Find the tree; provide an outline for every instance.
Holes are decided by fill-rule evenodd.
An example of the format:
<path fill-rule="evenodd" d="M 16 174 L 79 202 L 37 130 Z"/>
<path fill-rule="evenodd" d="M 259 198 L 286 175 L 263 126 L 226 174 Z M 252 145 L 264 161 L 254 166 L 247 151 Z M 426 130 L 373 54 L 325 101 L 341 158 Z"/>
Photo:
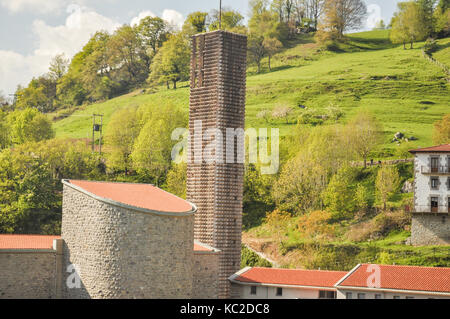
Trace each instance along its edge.
<path fill-rule="evenodd" d="M 44 75 L 37 78 L 33 78 L 32 80 L 26 88 L 21 88 L 16 91 L 16 100 L 15 107 L 18 109 L 32 108 L 36 108 L 42 112 L 49 112 L 53 110 L 54 99 L 56 98 L 56 81 L 48 75 Z"/>
<path fill-rule="evenodd" d="M 169 81 L 173 82 L 173 88 L 176 89 L 176 82 L 189 79 L 190 55 L 190 47 L 188 41 L 181 34 L 171 35 L 167 41 L 163 45 L 156 55 L 151 65 L 151 72 L 148 81 L 150 82 L 163 83 L 167 83 L 167 87 L 169 88 Z"/>
<path fill-rule="evenodd" d="M 407 42 L 411 43 L 411 50 L 413 47 L 413 43 L 424 39 L 426 35 L 426 30 L 423 26 L 423 21 L 420 13 L 420 9 L 417 3 L 413 2 L 403 2 L 398 4 L 398 12 L 395 13 L 391 23 L 392 23 L 392 28 L 390 36 L 392 43 L 403 43 L 404 49 Z"/>
<path fill-rule="evenodd" d="M 197 12 L 190 13 L 187 17 L 184 24 L 183 28 L 193 28 L 193 34 L 205 32 L 206 30 L 206 23 L 208 15 L 208 13 L 207 12 L 195 11 Z"/>
<path fill-rule="evenodd" d="M 386 29 L 386 24 L 385 26 L 384 20 L 380 19 L 382 20 L 377 21 L 376 25 L 375 26 L 374 30 L 382 30 Z"/>
<path fill-rule="evenodd" d="M 108 157 L 108 164 L 111 168 L 124 171 L 126 176 L 129 170 L 132 166 L 131 159 L 131 154 L 133 150 L 133 146 L 138 137 L 142 127 L 138 113 L 136 108 L 127 108 L 115 112 L 111 118 L 110 122 L 109 122 L 105 136 L 105 145 L 109 148 Z"/>
<path fill-rule="evenodd" d="M 313 212 L 306 214 L 302 216 L 298 219 L 298 230 L 302 237 L 306 239 L 315 240 L 329 240 L 333 238 L 335 233 L 335 226 L 331 225 L 332 213 L 325 211 L 313 211 Z"/>
<path fill-rule="evenodd" d="M 147 77 L 150 70 L 147 66 L 149 65 L 142 40 L 135 29 L 128 25 L 125 25 L 115 31 L 115 32 L 108 41 L 109 57 L 108 61 L 113 70 L 113 76 L 117 79 L 116 82 L 122 82 L 127 89 L 136 85 L 136 84 L 144 82 Z"/>
<path fill-rule="evenodd" d="M 442 120 L 438 121 L 434 123 L 433 132 L 433 142 L 437 145 L 450 143 L 450 113 L 443 116 Z"/>
<path fill-rule="evenodd" d="M 287 229 L 287 224 L 290 220 L 292 216 L 291 215 L 290 213 L 277 209 L 272 212 L 269 213 L 268 212 L 264 221 L 271 229 L 277 240 L 277 241 L 281 242 L 283 237 L 283 233 L 285 233 Z"/>
<path fill-rule="evenodd" d="M 400 182 L 400 178 L 397 169 L 394 167 L 384 166 L 378 170 L 376 181 L 376 192 L 378 200 L 381 202 L 385 211 L 387 207 L 387 202 L 392 195 L 396 192 L 399 186 Z"/>
<path fill-rule="evenodd" d="M 7 119 L 11 132 L 12 141 L 16 144 L 21 144 L 27 142 L 37 142 L 43 140 L 52 138 L 54 134 L 50 120 L 36 109 L 26 108 L 27 109 L 14 111 L 8 115 Z"/>
<path fill-rule="evenodd" d="M 309 18 L 313 21 L 313 24 L 314 30 L 317 30 L 320 17 L 321 17 L 324 11 L 325 4 L 326 0 L 305 0 Z"/>
<path fill-rule="evenodd" d="M 167 175 L 167 182 L 166 180 L 167 187 L 167 191 L 177 196 L 182 198 L 186 198 L 186 183 L 187 167 L 187 163 L 182 163 L 178 164 L 174 164 L 168 172 Z"/>
<path fill-rule="evenodd" d="M 330 39 L 342 40 L 344 37 L 344 32 L 348 30 L 355 29 L 361 26 L 364 18 L 366 16 L 367 10 L 365 3 L 361 0 L 326 0 L 323 11 L 325 15 L 323 21 L 319 26 L 320 33 L 328 33 L 332 35 Z"/>
<path fill-rule="evenodd" d="M 332 213 L 335 218 L 342 218 L 349 217 L 351 213 L 355 210 L 356 203 L 355 202 L 355 191 L 352 185 L 356 176 L 354 168 L 348 167 L 343 167 L 332 177 L 326 189 L 322 194 L 324 203 Z"/>
<path fill-rule="evenodd" d="M 187 126 L 186 114 L 181 111 L 172 105 L 168 104 L 163 107 L 156 105 L 144 106 L 144 110 L 138 110 L 144 112 L 142 116 L 144 125 L 137 139 L 134 144 L 133 151 L 131 155 L 133 166 L 142 177 L 144 181 L 155 183 L 157 185 L 162 185 L 172 162 L 171 153 L 172 149 L 176 142 L 171 140 L 172 132 L 177 128 L 182 128 Z"/>
<path fill-rule="evenodd" d="M 277 39 L 275 38 L 267 38 L 263 40 L 263 45 L 266 55 L 267 53 L 268 59 L 268 63 L 269 69 L 271 72 L 271 60 L 272 56 L 280 51 L 283 47 L 282 43 Z"/>
<path fill-rule="evenodd" d="M 355 191 L 355 202 L 356 206 L 360 213 L 364 214 L 369 206 L 368 202 L 369 198 L 368 190 L 367 189 L 364 185 L 360 184 L 358 184 Z"/>
<path fill-rule="evenodd" d="M 442 38 L 450 36 L 450 1 L 448 0 L 440 0 L 440 1 L 434 13 L 435 28 L 434 32 L 436 33 L 438 37 Z"/>
<path fill-rule="evenodd" d="M 265 54 L 264 40 L 264 36 L 258 36 L 251 34 L 250 35 L 248 39 L 248 52 L 249 60 L 257 65 L 257 73 L 261 73 L 261 62 Z"/>
<path fill-rule="evenodd" d="M 293 108 L 288 106 L 284 106 L 282 105 L 275 108 L 272 113 L 272 117 L 277 118 L 284 118 L 287 125 L 289 122 L 289 117 L 293 112 Z"/>
<path fill-rule="evenodd" d="M 148 16 L 141 20 L 138 26 L 136 26 L 137 33 L 146 49 L 145 52 L 150 58 L 156 55 L 157 51 L 168 38 L 170 33 L 168 23 L 162 19 L 158 17 L 154 17 Z M 149 65 L 146 66 L 149 67 Z"/>
<path fill-rule="evenodd" d="M 437 0 L 416 0 L 416 1 L 418 5 L 419 14 L 419 18 L 421 21 L 421 28 L 425 38 L 433 35 L 435 27 L 434 13 L 434 9 L 436 5 Z"/>
<path fill-rule="evenodd" d="M 377 120 L 375 116 L 368 112 L 363 111 L 360 112 L 352 119 L 347 127 L 347 134 L 351 140 L 351 146 L 354 152 L 364 160 L 364 167 L 367 168 L 367 159 L 370 154 L 380 143 L 383 137 L 383 129 L 381 123 Z"/>
<path fill-rule="evenodd" d="M 239 12 L 230 8 L 222 8 L 222 25 L 221 29 L 224 30 L 231 31 L 229 32 L 243 33 L 243 29 L 245 29 L 243 22 L 244 18 Z M 220 13 L 218 10 L 214 9 L 209 15 L 209 31 L 219 30 Z"/>
<path fill-rule="evenodd" d="M 7 121 L 7 116 L 5 112 L 0 109 L 0 150 L 10 146 L 11 142 L 10 137 L 10 129 L 9 125 Z"/>
<path fill-rule="evenodd" d="M 54 80 L 57 81 L 62 78 L 67 71 L 69 66 L 69 59 L 66 59 L 64 53 L 57 55 L 52 59 L 50 63 L 49 72 L 50 77 Z"/>

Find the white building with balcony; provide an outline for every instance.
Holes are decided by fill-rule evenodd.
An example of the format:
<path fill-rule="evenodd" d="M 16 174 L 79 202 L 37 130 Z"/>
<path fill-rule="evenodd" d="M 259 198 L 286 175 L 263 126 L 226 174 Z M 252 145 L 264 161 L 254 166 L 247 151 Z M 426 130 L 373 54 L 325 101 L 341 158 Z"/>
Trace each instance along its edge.
<path fill-rule="evenodd" d="M 414 245 L 433 245 L 450 244 L 450 223 L 448 219 L 450 211 L 450 144 L 412 150 L 410 152 L 415 155 L 414 168 L 414 206 L 411 231 L 411 243 Z"/>

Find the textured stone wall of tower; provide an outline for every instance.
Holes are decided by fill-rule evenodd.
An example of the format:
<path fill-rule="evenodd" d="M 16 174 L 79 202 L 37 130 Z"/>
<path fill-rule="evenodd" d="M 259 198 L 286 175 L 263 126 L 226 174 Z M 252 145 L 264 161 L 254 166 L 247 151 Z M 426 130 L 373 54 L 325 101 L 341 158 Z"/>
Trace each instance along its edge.
<path fill-rule="evenodd" d="M 246 65 L 247 36 L 221 31 L 215 31 L 197 35 L 192 38 L 190 111 L 189 123 L 191 136 L 188 152 L 187 199 L 196 204 L 198 208 L 195 218 L 194 235 L 195 239 L 219 249 L 222 253 L 219 262 L 219 298 L 232 298 L 228 277 L 240 269 L 243 188 L 244 164 L 236 162 L 237 150 L 237 141 L 234 142 L 234 161 L 226 160 L 226 129 L 244 129 L 245 123 Z M 201 137 L 210 129 L 219 129 L 223 136 L 222 140 L 214 137 L 210 140 Z M 218 146 L 221 142 L 223 146 L 222 160 L 217 160 L 217 154 L 205 151 L 205 147 Z"/>

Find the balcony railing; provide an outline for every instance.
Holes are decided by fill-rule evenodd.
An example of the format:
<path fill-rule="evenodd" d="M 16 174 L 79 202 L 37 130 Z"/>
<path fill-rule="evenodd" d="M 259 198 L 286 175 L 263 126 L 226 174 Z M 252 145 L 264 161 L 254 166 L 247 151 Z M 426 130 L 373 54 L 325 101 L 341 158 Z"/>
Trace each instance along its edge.
<path fill-rule="evenodd" d="M 416 205 L 414 208 L 414 212 L 423 213 L 450 213 L 450 207 L 446 205 L 440 205 L 436 207 L 432 207 L 431 205 L 423 205 L 425 206 L 420 205 Z"/>
<path fill-rule="evenodd" d="M 421 173 L 426 174 L 449 174 L 450 176 L 450 166 L 438 166 L 434 167 L 428 166 L 422 166 L 421 169 Z"/>

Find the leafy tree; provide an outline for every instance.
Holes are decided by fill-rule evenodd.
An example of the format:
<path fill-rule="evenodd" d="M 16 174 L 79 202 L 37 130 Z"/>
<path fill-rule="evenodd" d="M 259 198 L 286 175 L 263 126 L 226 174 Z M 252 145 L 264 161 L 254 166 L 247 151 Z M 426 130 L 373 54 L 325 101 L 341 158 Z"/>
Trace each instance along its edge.
<path fill-rule="evenodd" d="M 438 121 L 434 123 L 433 132 L 433 142 L 437 145 L 450 143 L 450 113 L 443 116 L 442 120 Z"/>
<path fill-rule="evenodd" d="M 163 45 L 156 55 L 151 65 L 151 73 L 148 80 L 150 82 L 163 83 L 167 83 L 167 87 L 169 88 L 169 82 L 173 82 L 173 88 L 176 89 L 176 85 L 178 81 L 186 80 L 189 78 L 190 56 L 190 47 L 188 41 L 181 34 L 171 35 L 167 41 Z"/>
<path fill-rule="evenodd" d="M 434 11 L 435 5 L 436 7 L 437 0 L 416 0 L 418 7 L 420 19 L 422 25 L 421 26 L 422 29 L 424 34 L 424 38 L 428 37 L 432 35 L 435 29 Z"/>
<path fill-rule="evenodd" d="M 118 29 L 117 29 L 108 42 L 108 48 L 110 51 L 108 63 L 112 66 L 114 75 L 113 75 L 117 82 L 121 82 L 128 88 L 133 87 L 139 83 L 144 82 L 148 75 L 149 71 L 148 64 L 149 66 L 148 56 L 145 55 L 145 48 L 142 40 L 135 29 L 128 25 L 125 25 Z"/>
<path fill-rule="evenodd" d="M 345 218 L 350 216 L 349 214 L 355 210 L 355 191 L 352 185 L 355 178 L 355 170 L 350 167 L 343 167 L 332 177 L 326 189 L 322 194 L 325 205 L 329 208 L 332 213 L 334 218 Z"/>
<path fill-rule="evenodd" d="M 187 163 L 181 163 L 179 164 L 174 164 L 170 170 L 168 171 L 167 176 L 166 187 L 169 192 L 177 196 L 186 199 L 186 185 L 187 167 Z"/>
<path fill-rule="evenodd" d="M 275 108 L 272 113 L 272 117 L 277 118 L 281 118 L 285 119 L 287 125 L 289 122 L 289 117 L 293 112 L 294 111 L 292 107 L 282 105 Z"/>
<path fill-rule="evenodd" d="M 139 24 L 136 28 L 137 33 L 143 44 L 146 49 L 145 52 L 149 57 L 155 56 L 158 50 L 167 39 L 170 34 L 170 29 L 168 24 L 162 19 L 158 17 L 154 17 L 148 16 L 141 20 Z"/>
<path fill-rule="evenodd" d="M 187 17 L 183 27 L 183 29 L 191 29 L 192 27 L 192 34 L 201 33 L 206 31 L 206 23 L 208 15 L 208 13 L 207 12 L 195 11 L 197 12 L 190 13 Z"/>
<path fill-rule="evenodd" d="M 382 204 L 384 211 L 387 206 L 387 202 L 392 195 L 396 192 L 399 186 L 400 182 L 400 178 L 397 169 L 394 167 L 385 166 L 380 168 L 377 174 L 376 181 L 376 193 L 377 197 Z"/>
<path fill-rule="evenodd" d="M 42 112 L 48 112 L 53 110 L 53 103 L 56 96 L 56 82 L 51 77 L 47 76 L 41 76 L 38 78 L 33 78 L 32 80 L 26 88 L 21 88 L 16 91 L 16 101 L 15 106 L 17 109 L 34 108 L 38 109 Z"/>
<path fill-rule="evenodd" d="M 49 72 L 50 77 L 56 81 L 62 78 L 67 71 L 69 66 L 69 62 L 71 62 L 67 59 L 66 59 L 64 54 L 59 54 L 54 57 L 50 63 Z"/>
<path fill-rule="evenodd" d="M 10 135 L 10 129 L 9 125 L 7 121 L 7 116 L 5 112 L 0 109 L 0 150 L 10 146 L 11 142 Z"/>
<path fill-rule="evenodd" d="M 264 45 L 264 37 L 251 34 L 250 35 L 248 39 L 248 54 L 250 62 L 252 62 L 256 63 L 257 67 L 257 73 L 261 73 L 261 62 L 266 53 Z"/>
<path fill-rule="evenodd" d="M 177 108 L 169 104 L 162 108 L 158 106 L 147 106 L 146 111 L 143 116 L 144 125 L 134 145 L 131 157 L 134 167 L 141 176 L 144 181 L 149 181 L 161 186 L 171 166 L 171 151 L 176 142 L 171 139 L 172 132 L 177 128 L 187 126 L 186 114 L 182 112 Z"/>
<path fill-rule="evenodd" d="M 244 33 L 242 29 L 245 29 L 243 22 L 244 18 L 239 12 L 230 8 L 222 8 L 222 25 L 221 29 L 224 30 L 231 31 L 229 32 Z M 209 31 L 219 30 L 220 13 L 217 9 L 213 9 L 209 16 Z"/>
<path fill-rule="evenodd" d="M 331 225 L 332 213 L 325 211 L 314 211 L 304 215 L 299 218 L 297 227 L 299 232 L 303 238 L 313 240 L 329 240 L 333 238 L 335 233 L 335 226 Z"/>
<path fill-rule="evenodd" d="M 271 72 L 271 60 L 272 56 L 280 51 L 283 47 L 282 43 L 277 39 L 275 38 L 265 38 L 263 42 L 263 46 L 266 53 L 268 57 L 268 63 L 269 69 Z"/>
<path fill-rule="evenodd" d="M 21 144 L 27 142 L 35 142 L 52 138 L 54 134 L 50 120 L 36 109 L 26 108 L 27 109 L 15 111 L 9 114 L 7 119 L 11 132 L 12 141 L 17 144 Z"/>
<path fill-rule="evenodd" d="M 126 176 L 128 174 L 129 170 L 132 166 L 131 159 L 131 154 L 133 150 L 133 146 L 138 137 L 142 127 L 138 113 L 136 108 L 127 108 L 115 112 L 111 118 L 110 122 L 109 122 L 105 136 L 105 145 L 109 148 L 108 157 L 108 166 L 114 169 L 124 171 Z"/>
<path fill-rule="evenodd" d="M 413 42 L 423 40 L 426 36 L 427 32 L 425 28 L 423 28 L 423 18 L 420 12 L 420 8 L 418 4 L 414 2 L 403 2 L 398 4 L 398 12 L 395 13 L 392 22 L 392 28 L 390 36 L 392 43 L 403 43 L 405 49 L 405 44 L 409 42 L 411 45 L 411 50 L 413 47 Z"/>
<path fill-rule="evenodd" d="M 271 229 L 272 233 L 279 242 L 281 242 L 283 237 L 287 230 L 287 225 L 291 219 L 292 215 L 288 212 L 279 210 L 280 209 L 276 209 L 272 212 L 268 213 L 267 214 L 264 220 L 265 224 Z"/>
<path fill-rule="evenodd" d="M 347 134 L 351 140 L 351 146 L 355 153 L 359 156 L 364 159 L 364 167 L 368 166 L 367 165 L 367 161 L 368 157 L 372 151 L 376 149 L 381 142 L 383 137 L 383 128 L 381 124 L 374 115 L 366 111 L 362 111 L 357 114 L 350 122 L 347 128 Z"/>
<path fill-rule="evenodd" d="M 358 184 L 355 191 L 355 201 L 356 207 L 359 211 L 360 213 L 364 214 L 369 206 L 369 194 L 367 189 L 364 185 L 360 184 Z"/>
<path fill-rule="evenodd" d="M 319 30 L 318 39 L 343 40 L 345 31 L 357 28 L 361 26 L 364 18 L 366 16 L 367 10 L 365 3 L 361 0 L 326 0 L 323 11 L 325 15 L 322 22 L 319 26 Z"/>
<path fill-rule="evenodd" d="M 434 12 L 435 29 L 434 31 L 437 35 L 438 37 L 442 38 L 450 36 L 450 1 L 448 0 L 440 0 L 440 1 L 437 7 Z"/>

